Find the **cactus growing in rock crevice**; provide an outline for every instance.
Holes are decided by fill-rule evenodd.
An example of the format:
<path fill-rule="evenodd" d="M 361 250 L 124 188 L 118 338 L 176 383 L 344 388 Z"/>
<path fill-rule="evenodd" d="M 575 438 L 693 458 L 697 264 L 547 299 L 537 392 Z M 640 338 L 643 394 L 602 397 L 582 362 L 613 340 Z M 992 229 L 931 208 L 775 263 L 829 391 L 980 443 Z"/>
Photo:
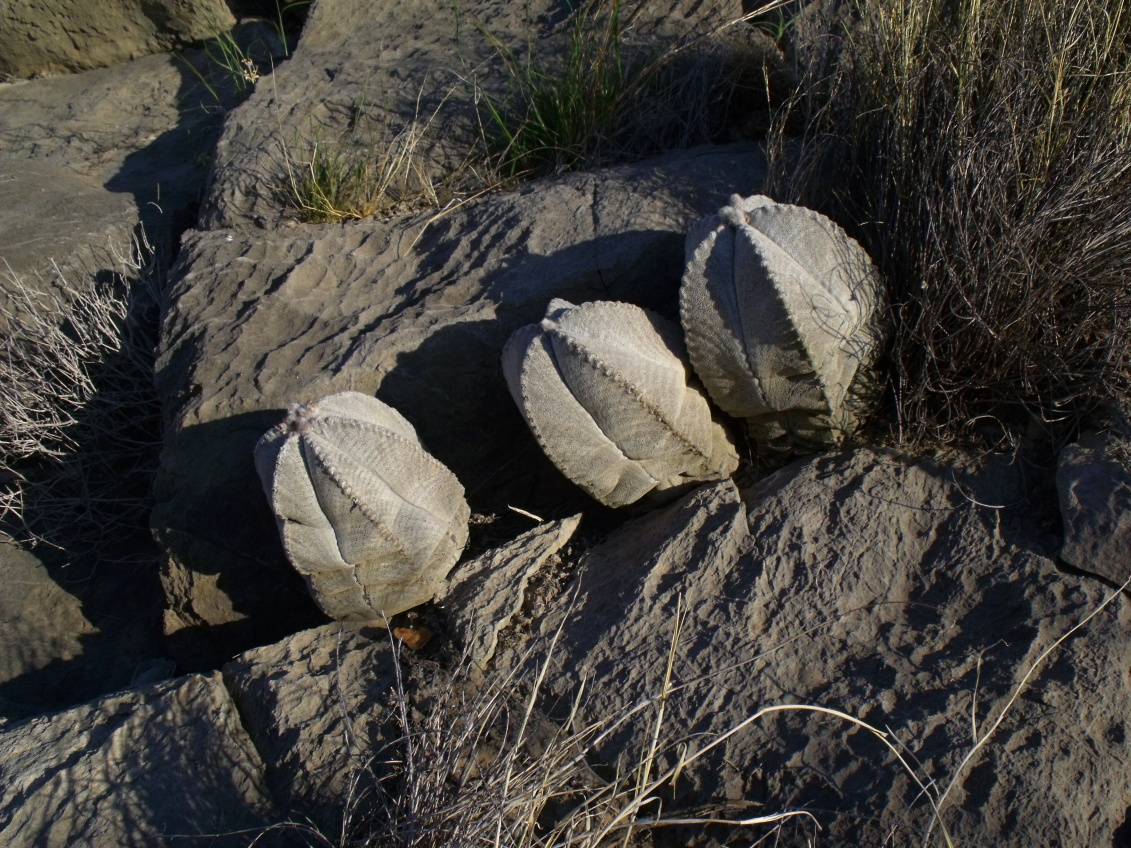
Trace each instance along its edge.
<path fill-rule="evenodd" d="M 816 212 L 758 196 L 744 199 L 736 195 L 719 213 L 696 222 L 686 238 L 686 266 L 680 292 L 680 315 L 692 364 L 712 399 L 726 412 L 744 420 L 758 451 L 771 456 L 835 447 L 856 429 L 873 407 L 880 386 L 875 367 L 886 332 L 880 276 L 862 247 L 833 222 Z"/>
<path fill-rule="evenodd" d="M 645 310 L 626 303 L 592 302 L 574 306 L 562 300 L 553 300 L 542 323 L 525 326 L 512 335 L 504 348 L 503 367 L 510 391 L 544 452 L 567 477 L 607 506 L 624 506 L 647 496 L 652 500 L 670 498 L 694 485 L 730 475 L 737 465 L 737 456 L 722 427 L 712 419 L 710 408 L 692 376 L 677 326 Z"/>
<path fill-rule="evenodd" d="M 385 618 L 429 600 L 458 559 L 467 539 L 469 512 L 462 487 L 453 474 L 423 449 L 411 424 L 392 408 L 374 398 L 355 392 L 342 392 L 308 405 L 292 404 L 284 421 L 261 438 L 255 449 L 255 465 L 276 516 L 286 556 L 305 579 L 319 608 L 334 619 L 381 624 Z"/>

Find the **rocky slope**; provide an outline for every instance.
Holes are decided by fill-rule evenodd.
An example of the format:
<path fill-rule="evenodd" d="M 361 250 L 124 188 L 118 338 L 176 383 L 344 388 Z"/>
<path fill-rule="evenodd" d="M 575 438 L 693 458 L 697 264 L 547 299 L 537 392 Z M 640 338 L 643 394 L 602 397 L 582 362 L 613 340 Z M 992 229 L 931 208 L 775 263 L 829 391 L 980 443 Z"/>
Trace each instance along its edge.
<path fill-rule="evenodd" d="M 279 151 L 318 124 L 338 132 L 361 95 L 384 116 L 402 120 L 423 87 L 491 56 L 482 40 L 453 28 L 449 6 L 318 0 L 293 57 L 262 78 L 247 101 L 216 103 L 188 68 L 204 54 L 155 55 L 78 74 L 0 85 L 0 130 L 7 183 L 0 233 L 6 291 L 25 279 L 65 293 L 119 272 L 104 251 L 144 230 L 170 261 L 154 380 L 165 422 L 152 525 L 161 548 L 126 564 L 76 558 L 14 541 L 0 548 L 0 788 L 0 841 L 12 845 L 315 845 L 314 828 L 334 842 L 359 792 L 393 771 L 405 725 L 457 727 L 469 701 L 501 686 L 518 702 L 535 695 L 539 751 L 573 723 L 621 722 L 588 751 L 585 780 L 599 784 L 634 768 L 657 733 L 659 772 L 690 751 L 703 750 L 660 795 L 666 812 L 719 808 L 731 819 L 797 809 L 775 837 L 780 845 L 915 845 L 932 829 L 963 845 L 1131 845 L 1129 609 L 1116 587 L 1128 579 L 1131 488 L 1126 439 L 1096 433 L 1064 449 L 1057 469 L 959 454 L 921 459 L 862 445 L 701 487 L 662 509 L 616 515 L 587 501 L 542 455 L 507 392 L 498 357 L 511 331 L 542 316 L 549 300 L 625 300 L 674 317 L 686 228 L 734 194 L 761 190 L 765 158 L 755 142 L 701 147 L 627 165 L 544 180 L 447 209 L 336 225 L 298 224 L 274 191 L 287 174 Z M 396 623 L 412 650 L 381 630 L 349 629 L 322 617 L 286 560 L 252 461 L 252 445 L 289 405 L 344 390 L 367 392 L 396 407 L 463 484 L 475 515 L 471 546 L 431 606 Z M 487 0 L 463 11 L 516 42 L 562 18 L 556 3 L 521 13 Z M 653 844 L 750 844 L 769 830 L 715 825 L 657 831 Z M 660 8 L 673 22 L 705 13 L 698 3 Z M 490 746 L 461 753 L 489 768 Z M 748 721 L 759 709 L 798 705 Z"/>

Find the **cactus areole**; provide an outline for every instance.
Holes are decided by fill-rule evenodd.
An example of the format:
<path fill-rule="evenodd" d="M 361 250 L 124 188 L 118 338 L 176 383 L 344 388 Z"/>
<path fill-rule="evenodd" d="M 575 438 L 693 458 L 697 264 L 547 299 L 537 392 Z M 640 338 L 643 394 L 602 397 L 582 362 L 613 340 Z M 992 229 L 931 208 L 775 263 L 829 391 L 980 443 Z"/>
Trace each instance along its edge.
<path fill-rule="evenodd" d="M 863 248 L 828 218 L 812 210 L 775 202 L 765 196 L 735 197 L 719 213 L 700 220 L 690 229 L 686 243 L 686 263 L 680 294 L 680 314 L 691 362 L 712 399 L 726 412 L 744 420 L 760 453 L 779 456 L 820 450 L 839 445 L 873 409 L 879 383 L 875 367 L 886 332 L 884 302 L 879 275 Z"/>
<path fill-rule="evenodd" d="M 308 405 L 292 404 L 284 420 L 260 439 L 255 449 L 255 465 L 277 520 L 285 552 L 292 565 L 303 575 L 317 604 L 328 615 L 338 620 L 383 624 L 386 618 L 429 600 L 459 557 L 468 537 L 469 509 L 456 476 L 423 449 L 411 424 L 392 408 L 374 398 L 355 392 L 342 392 Z"/>
<path fill-rule="evenodd" d="M 592 302 L 575 306 L 561 299 L 550 302 L 544 321 L 516 330 L 503 349 L 503 369 L 510 391 L 543 451 L 567 477 L 607 506 L 620 507 L 647 497 L 652 501 L 668 499 L 693 486 L 730 475 L 737 466 L 737 456 L 723 428 L 712 419 L 710 408 L 691 373 L 677 326 L 648 311 L 626 303 Z"/>

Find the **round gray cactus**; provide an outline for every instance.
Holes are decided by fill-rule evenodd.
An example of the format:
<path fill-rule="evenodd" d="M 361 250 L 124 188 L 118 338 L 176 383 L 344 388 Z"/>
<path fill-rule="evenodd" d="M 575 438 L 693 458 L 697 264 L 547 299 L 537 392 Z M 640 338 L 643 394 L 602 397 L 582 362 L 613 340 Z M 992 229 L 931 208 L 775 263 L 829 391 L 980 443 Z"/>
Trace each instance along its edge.
<path fill-rule="evenodd" d="M 828 218 L 812 210 L 775 202 L 765 196 L 735 197 L 719 213 L 698 221 L 687 234 L 685 270 L 680 293 L 680 312 L 691 362 L 712 399 L 726 412 L 744 420 L 759 452 L 770 455 L 810 452 L 836 446 L 855 430 L 873 407 L 880 386 L 875 367 L 886 335 L 881 278 L 863 248 Z"/>
<path fill-rule="evenodd" d="M 620 507 L 646 497 L 662 500 L 699 483 L 727 476 L 737 467 L 737 456 L 722 427 L 712 419 L 708 402 L 694 382 L 677 325 L 645 310 L 626 303 L 590 302 L 575 306 L 563 300 L 553 300 L 542 323 L 524 327 L 512 334 L 503 351 L 503 368 L 510 391 L 543 451 L 567 477 L 607 506 Z"/>
<path fill-rule="evenodd" d="M 292 404 L 284 421 L 263 436 L 255 447 L 255 465 L 276 516 L 287 558 L 305 579 L 314 598 L 324 613 L 338 620 L 382 623 L 385 618 L 430 600 L 459 557 L 468 537 L 469 508 L 464 498 L 464 490 L 453 474 L 423 449 L 411 424 L 392 408 L 368 395 L 343 391 L 308 405 Z"/>

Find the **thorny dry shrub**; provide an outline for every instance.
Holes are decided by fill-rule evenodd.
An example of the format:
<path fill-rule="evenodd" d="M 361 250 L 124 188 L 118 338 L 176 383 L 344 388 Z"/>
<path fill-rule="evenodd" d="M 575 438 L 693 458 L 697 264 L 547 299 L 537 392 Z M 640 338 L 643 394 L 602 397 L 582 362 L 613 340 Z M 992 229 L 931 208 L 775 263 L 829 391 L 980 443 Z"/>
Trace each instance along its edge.
<path fill-rule="evenodd" d="M 771 195 L 821 209 L 851 231 L 876 259 L 890 287 L 897 326 L 889 370 L 897 433 L 905 444 L 982 442 L 1014 447 L 1033 423 L 1054 434 L 1131 395 L 1131 8 L 1120 0 L 845 0 L 821 27 L 808 21 L 809 35 L 795 51 L 803 81 L 795 98 L 778 114 L 772 136 Z"/>
<path fill-rule="evenodd" d="M 75 554 L 96 552 L 128 534 L 146 529 L 160 438 L 160 414 L 153 381 L 160 279 L 152 252 L 144 243 L 111 244 L 98 264 L 107 269 L 90 282 L 72 286 L 67 279 L 73 272 L 55 269 L 54 280 L 28 280 L 7 270 L 3 285 L 8 299 L 0 305 L 0 325 L 5 329 L 0 344 L 0 519 L 6 531 L 29 544 L 46 543 Z"/>

